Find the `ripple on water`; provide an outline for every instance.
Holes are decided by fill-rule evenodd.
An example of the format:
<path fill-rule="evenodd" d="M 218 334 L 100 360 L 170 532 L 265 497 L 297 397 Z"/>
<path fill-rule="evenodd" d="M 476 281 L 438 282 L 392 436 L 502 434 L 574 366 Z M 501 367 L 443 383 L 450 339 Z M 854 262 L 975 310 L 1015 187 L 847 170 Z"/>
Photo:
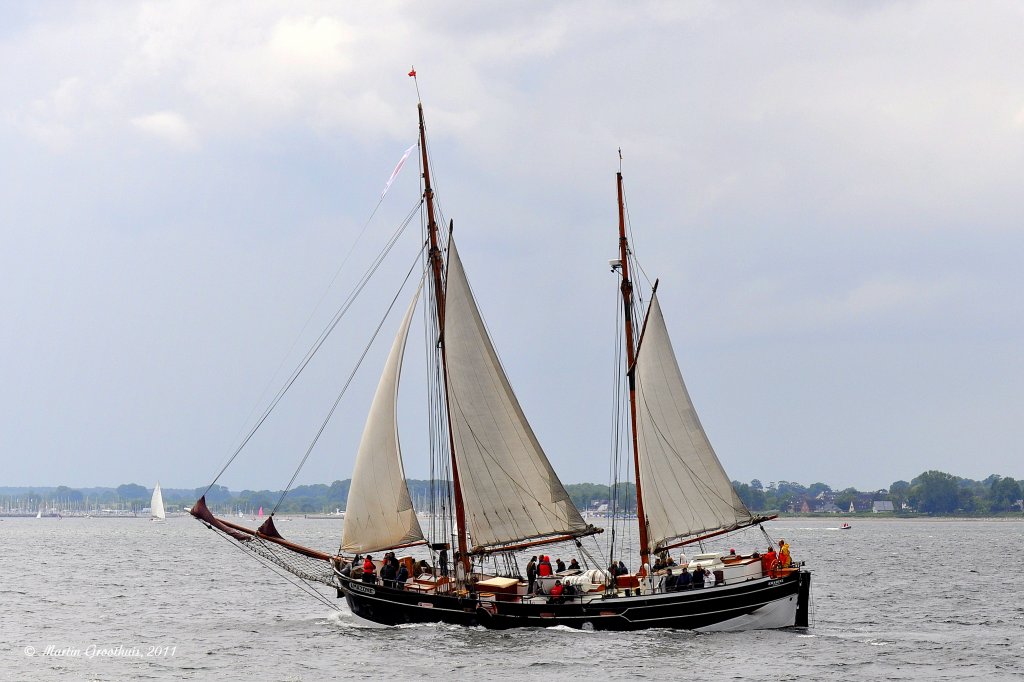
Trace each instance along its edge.
<path fill-rule="evenodd" d="M 312 600 L 191 519 L 173 519 L 159 526 L 141 521 L 72 519 L 42 524 L 9 519 L 5 523 L 4 589 L 0 593 L 0 642 L 9 643 L 0 666 L 14 680 L 46 680 L 54 678 L 193 680 L 217 678 L 318 680 L 338 678 L 423 677 L 622 679 L 699 670 L 704 678 L 758 678 L 781 660 L 790 679 L 1003 679 L 1017 672 L 1023 649 L 1024 585 L 982 565 L 974 574 L 952 571 L 937 558 L 968 555 L 1001 556 L 1006 566 L 1022 564 L 1022 523 L 857 520 L 855 531 L 832 533 L 835 522 L 802 519 L 783 530 L 796 555 L 814 569 L 813 625 L 809 630 L 703 634 L 668 629 L 633 633 L 586 632 L 564 627 L 499 632 L 445 625 L 417 625 L 386 629 L 353 616 L 341 600 L 336 611 Z M 176 646 L 174 657 L 138 660 L 26 657 L 23 647 L 90 645 Z M 311 520 L 291 519 L 286 535 L 321 547 L 337 542 L 338 527 Z"/>

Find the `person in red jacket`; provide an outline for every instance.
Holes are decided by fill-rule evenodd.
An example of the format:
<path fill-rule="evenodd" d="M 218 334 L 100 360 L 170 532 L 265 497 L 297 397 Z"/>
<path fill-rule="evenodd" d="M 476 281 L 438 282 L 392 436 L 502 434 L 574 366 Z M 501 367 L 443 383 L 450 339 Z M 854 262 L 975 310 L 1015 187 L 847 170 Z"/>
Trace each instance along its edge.
<path fill-rule="evenodd" d="M 551 589 L 549 593 L 549 603 L 561 603 L 564 589 L 562 584 L 560 580 L 556 580 L 555 585 Z"/>
<path fill-rule="evenodd" d="M 553 572 L 549 557 L 546 555 L 542 555 L 537 568 L 537 575 L 541 577 L 551 576 Z"/>
<path fill-rule="evenodd" d="M 765 576 L 774 576 L 774 569 L 776 568 L 777 560 L 777 556 L 773 547 L 769 547 L 769 550 L 761 558 L 763 572 Z"/>

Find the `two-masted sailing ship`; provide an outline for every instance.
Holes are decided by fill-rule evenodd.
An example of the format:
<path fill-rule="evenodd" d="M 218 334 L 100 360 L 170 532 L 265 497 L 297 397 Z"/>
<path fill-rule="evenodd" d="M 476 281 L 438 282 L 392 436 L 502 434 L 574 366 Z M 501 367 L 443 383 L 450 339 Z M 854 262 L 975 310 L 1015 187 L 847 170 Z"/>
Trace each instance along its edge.
<path fill-rule="evenodd" d="M 439 622 L 500 628 L 564 625 L 593 630 L 627 630 L 656 627 L 714 630 L 807 626 L 810 573 L 800 566 L 766 566 L 758 555 L 701 553 L 680 570 L 706 569 L 708 589 L 677 589 L 657 561 L 679 547 L 699 545 L 708 538 L 760 525 L 766 518 L 752 515 L 737 496 L 700 423 L 677 364 L 655 284 L 643 315 L 630 276 L 632 255 L 626 235 L 621 171 L 617 174 L 619 258 L 611 263 L 620 278 L 625 344 L 624 382 L 629 396 L 629 446 L 635 483 L 639 557 L 625 557 L 637 571 L 618 571 L 613 543 L 599 560 L 587 547 L 603 529 L 587 523 L 576 508 L 534 433 L 504 371 L 473 294 L 451 228 L 442 231 L 432 185 L 422 102 L 419 106 L 419 157 L 421 162 L 422 282 L 403 318 L 383 369 L 357 451 L 339 550 L 328 553 L 288 541 L 276 530 L 272 513 L 257 530 L 213 516 L 202 497 L 190 512 L 210 527 L 230 537 L 262 559 L 303 579 L 331 586 L 357 616 L 382 624 Z M 398 389 L 406 344 L 421 289 L 429 359 L 436 384 L 428 391 L 430 447 L 435 486 L 428 511 L 415 509 L 404 474 L 397 420 Z M 547 546 L 577 548 L 583 565 L 532 581 L 523 578 L 524 551 L 543 552 Z M 389 559 L 404 564 L 409 578 L 398 581 L 382 564 Z"/>

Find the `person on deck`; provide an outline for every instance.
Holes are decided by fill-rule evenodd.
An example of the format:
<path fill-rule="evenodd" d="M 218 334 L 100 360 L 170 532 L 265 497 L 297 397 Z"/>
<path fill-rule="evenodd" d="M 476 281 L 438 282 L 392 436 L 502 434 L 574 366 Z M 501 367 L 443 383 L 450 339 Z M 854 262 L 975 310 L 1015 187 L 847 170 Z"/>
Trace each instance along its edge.
<path fill-rule="evenodd" d="M 624 562 L 620 559 L 618 563 L 617 571 L 617 575 L 628 575 L 629 571 Z"/>
<path fill-rule="evenodd" d="M 380 576 L 384 586 L 390 588 L 394 588 L 395 586 L 394 582 L 397 574 L 397 570 L 394 564 L 390 561 L 390 557 L 386 557 L 385 562 L 380 571 Z"/>
<path fill-rule="evenodd" d="M 673 573 L 672 569 L 668 568 L 666 571 L 666 576 L 663 582 L 663 591 L 666 592 L 675 591 L 677 583 L 677 577 Z"/>
<path fill-rule="evenodd" d="M 532 556 L 526 567 L 526 574 L 528 585 L 527 594 L 533 594 L 536 580 L 537 570 L 537 556 Z"/>
<path fill-rule="evenodd" d="M 405 564 L 403 562 L 399 567 L 395 579 L 395 587 L 399 589 L 403 589 L 406 582 L 410 577 L 409 572 Z"/>
<path fill-rule="evenodd" d="M 438 563 L 440 571 L 441 576 L 447 577 L 449 575 L 448 562 L 448 554 L 446 548 L 442 548 L 439 553 L 438 558 Z"/>
<path fill-rule="evenodd" d="M 792 562 L 789 545 L 784 541 L 786 540 L 780 538 L 780 547 L 778 559 L 781 568 L 789 568 Z"/>
<path fill-rule="evenodd" d="M 691 576 L 691 586 L 696 589 L 697 588 L 704 588 L 704 576 L 705 568 L 698 566 L 693 569 Z"/>
<path fill-rule="evenodd" d="M 680 573 L 676 582 L 676 589 L 677 591 L 690 589 L 692 581 L 690 574 L 684 569 Z"/>
<path fill-rule="evenodd" d="M 573 558 L 568 566 L 569 570 L 578 570 L 581 568 L 576 558 Z"/>
<path fill-rule="evenodd" d="M 560 580 L 556 580 L 555 585 L 550 589 L 549 596 L 550 596 L 549 603 L 560 603 L 562 600 L 562 596 L 564 589 Z"/>
<path fill-rule="evenodd" d="M 777 556 L 774 548 L 770 546 L 768 551 L 761 558 L 763 574 L 766 576 L 773 576 L 777 561 Z"/>
<path fill-rule="evenodd" d="M 362 581 L 366 583 L 376 583 L 376 571 L 371 555 L 367 555 L 363 563 Z"/>
<path fill-rule="evenodd" d="M 566 566 L 564 562 L 559 558 L 556 561 L 556 572 L 562 572 L 566 570 Z"/>
<path fill-rule="evenodd" d="M 552 567 L 549 559 L 547 555 L 541 555 L 537 570 L 538 572 L 538 576 L 543 577 L 551 576 L 553 573 Z"/>

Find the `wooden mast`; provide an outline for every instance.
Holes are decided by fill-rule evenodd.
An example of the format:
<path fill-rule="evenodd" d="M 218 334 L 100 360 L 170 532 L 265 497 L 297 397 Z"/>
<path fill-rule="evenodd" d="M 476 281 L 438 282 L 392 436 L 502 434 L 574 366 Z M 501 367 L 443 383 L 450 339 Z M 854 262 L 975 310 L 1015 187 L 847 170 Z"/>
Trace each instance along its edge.
<path fill-rule="evenodd" d="M 418 106 L 419 129 L 425 197 L 428 221 L 427 225 L 430 245 L 429 258 L 432 269 L 440 343 L 442 370 L 449 441 L 452 473 L 455 511 L 456 531 L 459 555 L 467 576 L 470 570 L 470 560 L 467 549 L 465 525 L 465 513 L 451 422 L 450 402 L 447 389 L 447 373 L 446 350 L 444 341 L 445 295 L 443 280 L 444 262 L 439 245 L 438 228 L 435 217 L 433 192 L 430 181 L 430 173 L 425 134 L 425 125 L 422 102 Z"/>
<path fill-rule="evenodd" d="M 629 276 L 628 256 L 629 252 L 625 228 L 625 219 L 623 195 L 623 180 L 621 170 L 617 174 L 617 190 L 618 204 L 621 286 L 624 308 L 625 330 L 627 357 L 627 376 L 629 384 L 629 395 L 632 443 L 635 469 L 636 500 L 639 531 L 641 566 L 650 565 L 649 560 L 648 527 L 643 505 L 637 430 L 637 418 L 635 388 L 635 346 L 632 315 L 633 301 L 633 288 Z"/>

